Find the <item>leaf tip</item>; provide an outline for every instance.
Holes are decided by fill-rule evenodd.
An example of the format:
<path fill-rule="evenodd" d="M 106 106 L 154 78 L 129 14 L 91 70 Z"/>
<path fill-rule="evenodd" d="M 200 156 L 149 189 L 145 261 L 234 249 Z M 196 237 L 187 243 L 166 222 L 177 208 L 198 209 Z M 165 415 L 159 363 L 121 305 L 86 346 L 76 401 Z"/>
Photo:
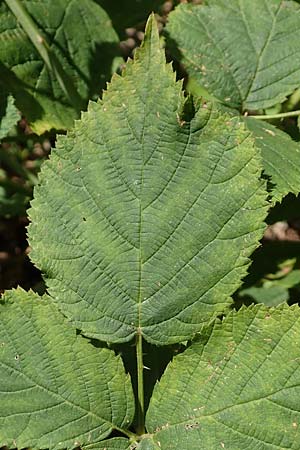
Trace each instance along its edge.
<path fill-rule="evenodd" d="M 160 40 L 159 35 L 158 24 L 154 13 L 152 12 L 149 17 L 146 24 L 145 31 L 145 36 L 142 45 L 143 46 L 150 44 L 151 46 L 153 45 L 159 47 L 160 47 L 159 40 Z"/>

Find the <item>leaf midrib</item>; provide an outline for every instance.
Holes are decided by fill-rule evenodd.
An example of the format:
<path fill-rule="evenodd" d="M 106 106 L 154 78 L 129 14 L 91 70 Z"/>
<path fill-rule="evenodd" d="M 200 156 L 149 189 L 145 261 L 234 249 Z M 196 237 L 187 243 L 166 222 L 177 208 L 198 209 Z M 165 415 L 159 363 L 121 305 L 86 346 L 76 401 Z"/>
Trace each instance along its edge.
<path fill-rule="evenodd" d="M 144 209 L 142 200 L 143 198 L 144 178 L 145 156 L 145 139 L 145 126 L 147 114 L 146 113 L 146 108 L 148 105 L 148 100 L 150 93 L 150 89 L 146 89 L 147 94 L 144 103 L 143 119 L 143 123 L 141 141 L 141 154 L 142 158 L 141 173 L 141 181 L 139 203 L 139 269 L 138 267 L 139 273 L 138 298 L 138 323 L 136 332 L 136 336 L 137 335 L 141 334 L 142 306 L 142 282 L 143 264 L 144 266 L 143 257 L 142 243 L 143 227 L 143 213 Z M 151 72 L 151 67 L 152 45 L 150 44 L 146 71 L 147 75 L 146 80 L 144 84 L 147 88 L 149 85 L 149 76 Z"/>

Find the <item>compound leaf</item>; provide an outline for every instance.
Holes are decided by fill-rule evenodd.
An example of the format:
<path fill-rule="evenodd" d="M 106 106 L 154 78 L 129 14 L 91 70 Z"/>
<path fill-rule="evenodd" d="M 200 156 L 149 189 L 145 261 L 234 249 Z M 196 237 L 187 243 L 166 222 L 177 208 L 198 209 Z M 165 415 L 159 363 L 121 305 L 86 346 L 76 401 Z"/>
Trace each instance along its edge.
<path fill-rule="evenodd" d="M 248 265 L 248 257 L 258 244 L 263 232 L 262 222 L 266 212 L 264 183 L 260 181 L 261 165 L 250 134 L 238 118 L 214 111 L 206 104 L 195 105 L 185 97 L 170 66 L 166 64 L 155 21 L 150 18 L 144 43 L 133 60 L 128 63 L 122 76 L 115 75 L 102 101 L 92 103 L 72 132 L 58 140 L 56 151 L 44 165 L 30 213 L 32 223 L 29 232 L 32 249 L 31 258 L 43 272 L 51 295 L 59 307 L 86 335 L 110 342 L 124 342 L 141 332 L 147 341 L 160 345 L 187 340 L 208 321 L 224 310 L 231 302 L 230 296 L 239 285 Z"/>
<path fill-rule="evenodd" d="M 199 450 L 223 449 L 238 450 L 245 449 L 260 450 L 299 449 L 300 398 L 300 368 L 299 364 L 300 352 L 300 311 L 298 306 L 293 307 L 283 306 L 271 310 L 264 306 L 257 306 L 231 313 L 222 323 L 217 321 L 214 326 L 188 348 L 183 354 L 176 356 L 154 391 L 148 412 L 146 421 L 148 432 L 154 434 L 152 438 L 161 450 Z"/>
<path fill-rule="evenodd" d="M 0 307 L 0 377 L 1 381 L 0 400 L 0 446 L 23 448 L 29 447 L 39 449 L 69 449 L 101 440 L 108 436 L 113 429 L 119 430 L 130 425 L 134 412 L 134 402 L 130 379 L 125 374 L 121 358 L 115 356 L 111 350 L 93 347 L 88 340 L 76 335 L 76 332 L 46 297 L 41 298 L 32 292 L 27 293 L 21 289 L 6 292 Z"/>
<path fill-rule="evenodd" d="M 299 26 L 300 8 L 298 4 L 293 1 L 273 0 L 243 0 L 225 1 L 213 0 L 204 5 L 183 4 L 170 14 L 167 30 L 169 37 L 169 44 L 175 49 L 186 68 L 191 78 L 195 80 L 221 101 L 234 108 L 255 110 L 268 107 L 285 100 L 286 96 L 292 93 L 299 85 L 300 68 L 298 63 L 300 51 L 300 30 Z"/>
<path fill-rule="evenodd" d="M 105 11 L 92 0 L 82 0 L 78 2 L 73 0 L 59 1 L 45 0 L 37 2 L 29 0 L 23 2 L 27 11 L 37 24 L 41 34 L 48 42 L 51 52 L 61 65 L 64 71 L 72 82 L 82 100 L 82 109 L 93 95 L 99 95 L 106 81 L 110 78 L 117 53 L 118 38 Z M 0 27 L 1 45 L 0 50 L 1 72 L 1 84 L 12 93 L 16 101 L 16 105 L 22 112 L 30 123 L 35 132 L 41 133 L 52 128 L 57 129 L 69 129 L 73 124 L 74 119 L 79 116 L 80 109 L 74 107 L 64 93 L 54 72 L 49 69 L 23 29 L 3 1 L 0 6 Z"/>
<path fill-rule="evenodd" d="M 300 144 L 292 140 L 290 136 L 272 125 L 265 122 L 248 117 L 245 120 L 246 125 L 253 134 L 257 147 L 261 150 L 261 152 L 265 174 L 270 177 L 272 196 L 274 202 L 280 201 L 289 193 L 298 194 L 300 189 Z"/>

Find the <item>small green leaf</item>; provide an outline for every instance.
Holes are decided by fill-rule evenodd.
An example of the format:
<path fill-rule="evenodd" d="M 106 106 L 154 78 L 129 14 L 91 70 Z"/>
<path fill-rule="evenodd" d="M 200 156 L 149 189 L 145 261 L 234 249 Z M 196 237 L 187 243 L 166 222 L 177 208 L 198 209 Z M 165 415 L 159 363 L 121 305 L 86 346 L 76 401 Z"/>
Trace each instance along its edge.
<path fill-rule="evenodd" d="M 262 303 L 268 306 L 276 306 L 284 302 L 287 302 L 289 298 L 289 294 L 288 289 L 283 286 L 277 285 L 275 283 L 268 285 L 263 285 L 259 287 L 254 286 L 249 288 L 244 289 L 239 292 L 239 297 L 249 296 L 257 303 Z"/>
<path fill-rule="evenodd" d="M 0 97 L 0 141 L 7 136 L 20 119 L 20 114 L 15 106 L 13 97 L 10 95 L 6 96 L 5 92 L 1 92 Z"/>
<path fill-rule="evenodd" d="M 256 145 L 261 151 L 265 174 L 270 177 L 272 197 L 274 203 L 280 200 L 289 193 L 298 194 L 300 190 L 300 143 L 292 140 L 289 135 L 268 123 L 248 117 L 245 120 L 246 125 L 253 134 Z"/>
<path fill-rule="evenodd" d="M 92 0 L 56 2 L 48 0 L 42 2 L 30 1 L 22 2 L 40 30 L 42 36 L 48 43 L 51 51 L 75 86 L 84 106 L 93 95 L 99 95 L 106 82 L 110 77 L 115 65 L 115 58 L 118 53 L 118 38 L 105 11 Z M 59 129 L 67 129 L 73 126 L 74 119 L 79 117 L 80 111 L 75 109 L 63 91 L 57 78 L 49 69 L 21 26 L 17 21 L 3 1 L 0 6 L 0 27 L 1 45 L 0 50 L 1 72 L 1 85 L 13 94 L 17 105 L 30 123 L 35 132 L 41 133 L 52 128 Z"/>
<path fill-rule="evenodd" d="M 76 332 L 45 296 L 41 298 L 31 292 L 27 293 L 21 289 L 13 291 L 7 291 L 0 306 L 0 377 L 1 381 L 0 400 L 0 446 L 41 449 L 70 449 L 98 441 L 105 438 L 115 429 L 128 428 L 133 418 L 134 403 L 130 379 L 125 373 L 120 356 L 116 357 L 112 351 L 104 348 L 95 348 L 85 339 L 80 336 L 76 336 Z"/>
<path fill-rule="evenodd" d="M 300 409 L 299 405 L 300 387 L 300 310 L 298 306 L 292 307 L 282 306 L 275 309 L 269 309 L 264 306 L 242 308 L 238 313 L 233 312 L 222 322 L 218 322 L 181 355 L 175 357 L 155 389 L 147 415 L 146 423 L 148 431 L 161 450 L 198 450 L 227 449 L 231 450 L 252 449 L 274 450 L 283 449 L 299 449 Z"/>
<path fill-rule="evenodd" d="M 110 342 L 124 342 L 141 332 L 146 340 L 158 345 L 165 345 L 190 339 L 206 323 L 225 310 L 231 303 L 230 297 L 239 286 L 249 263 L 248 259 L 262 235 L 264 227 L 262 222 L 266 213 L 264 183 L 260 180 L 261 164 L 251 136 L 239 119 L 213 110 L 206 104 L 195 104 L 185 98 L 170 66 L 166 64 L 155 21 L 150 18 L 143 46 L 136 52 L 134 61 L 129 61 L 122 76 L 115 75 L 101 102 L 91 103 L 89 109 L 67 137 L 59 137 L 55 152 L 43 167 L 30 214 L 32 222 L 29 232 L 32 249 L 31 258 L 44 274 L 51 295 L 59 307 L 86 335 Z"/>
<path fill-rule="evenodd" d="M 270 107 L 277 103 L 282 102 L 299 86 L 300 68 L 298 61 L 300 52 L 300 6 L 293 1 L 271 0 L 208 0 L 206 5 L 183 4 L 170 14 L 167 29 L 169 37 L 169 44 L 175 51 L 187 70 L 189 75 L 194 78 L 219 100 L 234 108 L 254 110 Z"/>
<path fill-rule="evenodd" d="M 287 289 L 295 287 L 300 285 L 300 270 L 294 269 L 295 270 L 291 270 L 287 275 L 280 279 L 273 281 L 278 285 L 287 288 Z"/>

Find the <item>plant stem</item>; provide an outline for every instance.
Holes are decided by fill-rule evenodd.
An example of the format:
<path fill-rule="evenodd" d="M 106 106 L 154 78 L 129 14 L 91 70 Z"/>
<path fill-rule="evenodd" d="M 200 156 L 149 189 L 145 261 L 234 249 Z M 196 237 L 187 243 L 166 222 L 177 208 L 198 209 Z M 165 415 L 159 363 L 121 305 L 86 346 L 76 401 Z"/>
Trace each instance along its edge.
<path fill-rule="evenodd" d="M 138 439 L 138 436 L 135 434 L 127 430 L 122 429 L 124 428 L 114 427 L 115 430 L 120 432 L 120 433 L 125 435 L 126 436 L 130 439 L 135 441 L 136 440 Z M 86 449 L 89 446 L 85 446 Z"/>
<path fill-rule="evenodd" d="M 145 433 L 144 413 L 144 368 L 143 361 L 142 334 L 139 332 L 137 336 L 136 346 L 137 364 L 138 391 L 138 395 L 137 418 L 137 433 L 141 435 Z"/>
<path fill-rule="evenodd" d="M 51 49 L 46 40 L 43 36 L 35 23 L 20 0 L 5 0 L 7 5 L 15 16 L 39 53 L 48 69 L 54 74 L 61 88 L 68 99 L 75 109 L 79 112 L 83 109 L 84 106 L 81 98 L 71 79 L 64 70 L 60 62 L 55 54 Z"/>
<path fill-rule="evenodd" d="M 295 117 L 300 116 L 300 110 L 295 110 L 297 111 L 291 111 L 283 113 L 274 114 L 266 115 L 254 115 L 248 116 L 256 119 L 264 120 L 275 119 L 279 119 L 289 117 Z"/>

